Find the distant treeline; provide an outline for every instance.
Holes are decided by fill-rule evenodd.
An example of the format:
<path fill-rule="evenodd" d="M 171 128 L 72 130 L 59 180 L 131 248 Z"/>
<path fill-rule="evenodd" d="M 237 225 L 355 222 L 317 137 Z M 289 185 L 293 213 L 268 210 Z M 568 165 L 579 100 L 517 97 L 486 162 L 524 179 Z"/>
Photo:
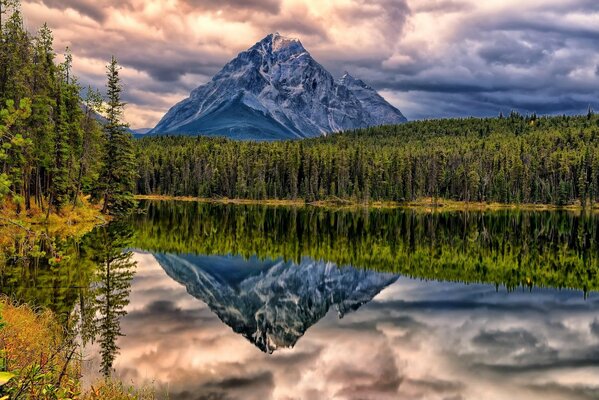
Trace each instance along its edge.
<path fill-rule="evenodd" d="M 326 137 L 301 141 L 269 142 L 243 142 L 201 137 L 167 136 L 147 137 L 138 141 L 139 177 L 136 190 L 139 194 L 256 199 L 302 199 L 309 201 L 339 198 L 357 201 L 412 201 L 427 197 L 467 201 L 513 203 L 539 203 L 559 205 L 599 203 L 599 118 L 589 111 L 588 115 L 547 117 L 525 116 L 514 113 L 506 117 L 419 121 L 395 126 L 378 127 L 330 135 Z"/>

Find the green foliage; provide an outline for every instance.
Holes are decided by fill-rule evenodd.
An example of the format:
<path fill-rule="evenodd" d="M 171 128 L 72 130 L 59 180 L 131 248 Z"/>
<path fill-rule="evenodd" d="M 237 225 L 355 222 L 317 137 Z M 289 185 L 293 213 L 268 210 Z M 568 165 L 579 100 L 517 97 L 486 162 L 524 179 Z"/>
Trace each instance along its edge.
<path fill-rule="evenodd" d="M 136 169 L 136 162 L 132 136 L 126 129 L 127 125 L 122 122 L 124 104 L 121 100 L 122 87 L 119 76 L 119 66 L 114 56 L 107 68 L 107 106 L 106 110 L 107 122 L 104 128 L 107 140 L 107 149 L 98 187 L 100 196 L 104 199 L 104 212 L 114 215 L 122 215 L 128 213 L 135 205 L 133 194 L 135 189 Z"/>
<path fill-rule="evenodd" d="M 116 222 L 96 229 L 85 239 L 88 244 L 87 250 L 90 254 L 90 259 L 98 266 L 96 286 L 94 292 L 94 301 L 93 306 L 96 311 L 96 318 L 94 324 L 96 331 L 94 336 L 98 336 L 101 350 L 101 372 L 107 377 L 111 376 L 113 362 L 118 352 L 117 338 L 122 335 L 120 327 L 120 318 L 126 314 L 125 309 L 129 302 L 129 290 L 135 267 L 135 263 L 131 261 L 132 252 L 124 249 L 130 246 L 133 232 L 130 227 L 120 222 Z"/>
<path fill-rule="evenodd" d="M 48 217 L 51 212 L 60 213 L 70 203 L 75 207 L 81 194 L 91 194 L 97 183 L 102 163 L 112 159 L 108 155 L 107 141 L 95 116 L 100 109 L 96 92 L 90 91 L 87 99 L 83 100 L 80 95 L 81 89 L 72 70 L 73 56 L 67 47 L 64 64 L 56 64 L 51 30 L 45 23 L 35 36 L 25 30 L 19 0 L 0 0 L 0 104 L 8 105 L 0 113 L 0 202 L 7 196 L 13 197 L 13 203 L 18 204 L 17 214 L 24 208 L 30 215 L 41 210 Z M 118 181 L 113 189 L 115 208 L 121 209 L 125 203 L 130 202 L 131 185 Z M 113 112 L 109 119 L 109 132 L 120 126 L 113 117 L 120 117 L 119 112 Z M 130 163 L 118 162 L 130 171 L 135 172 L 135 166 Z M 117 157 L 123 158 L 123 154 L 111 152 Z M 119 144 L 120 148 L 127 149 L 127 145 Z M 119 177 L 125 175 L 117 171 Z"/>
<path fill-rule="evenodd" d="M 35 239 L 34 244 L 26 237 L 18 238 L 13 248 L 5 248 L 0 264 L 0 291 L 21 302 L 52 311 L 52 318 L 69 332 L 75 331 L 84 344 L 98 340 L 100 346 L 102 359 L 102 372 L 108 377 L 112 370 L 112 363 L 118 351 L 116 341 L 121 334 L 120 319 L 125 313 L 125 308 L 128 303 L 130 282 L 134 273 L 135 263 L 131 260 L 132 252 L 124 250 L 131 247 L 132 228 L 120 222 L 114 222 L 104 226 L 99 226 L 83 237 L 60 238 L 43 235 Z"/>
<path fill-rule="evenodd" d="M 273 259 L 282 258 L 299 262 L 303 256 L 333 262 L 340 266 L 347 265 L 426 279 L 504 285 L 509 289 L 534 286 L 599 291 L 599 216 L 564 212 L 470 212 L 424 213 L 407 210 L 334 211 L 311 207 L 297 208 L 219 205 L 179 202 L 151 202 L 146 205 L 146 213 L 131 217 L 135 228 L 135 247 L 152 252 L 168 253 L 220 255 L 230 254 Z"/>
<path fill-rule="evenodd" d="M 304 199 L 308 201 L 338 198 L 359 201 L 411 201 L 427 197 L 464 201 L 567 205 L 599 202 L 599 119 L 596 115 L 573 117 L 525 117 L 513 112 L 508 118 L 435 120 L 413 122 L 401 125 L 378 127 L 330 135 L 326 137 L 301 141 L 258 143 L 199 137 L 147 137 L 138 141 L 139 177 L 137 187 L 139 193 L 177 196 L 218 197 L 260 199 Z"/>
<path fill-rule="evenodd" d="M 11 188 L 14 184 L 22 181 L 21 169 L 27 161 L 25 156 L 32 145 L 31 139 L 24 138 L 22 134 L 12 131 L 12 128 L 19 125 L 31 115 L 31 102 L 27 99 L 22 99 L 19 103 L 19 107 L 15 109 L 13 100 L 7 100 L 5 109 L 0 109 L 0 162 L 9 167 L 0 172 L 0 202 L 7 194 L 11 193 Z"/>

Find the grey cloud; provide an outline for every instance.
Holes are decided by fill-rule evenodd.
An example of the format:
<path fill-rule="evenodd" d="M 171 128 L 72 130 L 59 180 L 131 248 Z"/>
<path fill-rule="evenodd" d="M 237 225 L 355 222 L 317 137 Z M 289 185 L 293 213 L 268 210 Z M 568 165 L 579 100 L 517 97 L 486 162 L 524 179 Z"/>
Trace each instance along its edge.
<path fill-rule="evenodd" d="M 380 48 L 337 49 L 327 18 L 314 16 L 310 8 L 277 0 L 179 0 L 181 16 L 193 13 L 215 16 L 216 11 L 223 10 L 218 18 L 240 24 L 264 35 L 274 31 L 299 37 L 316 59 L 337 75 L 346 69 L 376 89 L 391 92 L 404 104 L 396 104 L 410 119 L 448 117 L 491 116 L 514 109 L 523 112 L 536 112 L 540 114 L 572 114 L 584 112 L 589 105 L 599 109 L 599 65 L 596 55 L 599 49 L 599 28 L 590 24 L 580 24 L 576 18 L 563 18 L 564 15 L 578 14 L 593 15 L 599 13 L 599 2 L 592 0 L 568 0 L 522 6 L 522 13 L 508 10 L 487 14 L 479 10 L 475 2 L 464 0 L 374 0 L 354 0 L 335 7 L 330 17 L 342 21 L 348 27 L 370 27 L 368 34 L 381 39 Z M 147 36 L 116 27 L 92 33 L 87 26 L 81 35 L 68 35 L 70 43 L 57 42 L 57 48 L 71 47 L 76 56 L 106 61 L 115 53 L 124 67 L 145 73 L 140 77 L 126 78 L 125 100 L 139 108 L 165 111 L 172 106 L 164 99 L 163 94 L 186 96 L 193 88 L 203 83 L 244 48 L 231 48 L 230 43 L 216 35 L 209 38 L 193 39 L 162 19 L 136 13 L 135 2 L 110 0 L 26 0 L 60 10 L 73 9 L 103 24 L 114 10 L 138 17 L 141 25 L 162 32 L 160 39 L 148 40 Z M 418 30 L 419 26 L 410 25 L 414 14 L 430 14 L 431 18 L 443 18 L 447 13 L 458 22 L 445 38 L 433 38 L 441 44 L 429 47 L 427 43 L 405 41 L 410 29 Z M 81 75 L 83 85 L 104 86 L 100 70 L 98 76 Z M 255 37 L 247 42 L 246 48 L 253 44 Z M 79 28 L 76 24 L 69 28 L 76 32 Z M 194 76 L 202 77 L 196 81 L 188 80 Z"/>
<path fill-rule="evenodd" d="M 599 3 L 594 0 L 567 0 L 549 4 L 544 4 L 541 6 L 537 6 L 537 9 L 543 11 L 551 11 L 557 13 L 571 13 L 576 12 L 591 13 L 595 13 L 599 12 Z"/>
<path fill-rule="evenodd" d="M 359 24 L 368 21 L 376 21 L 376 28 L 386 35 L 386 40 L 390 43 L 396 43 L 405 26 L 407 20 L 412 12 L 406 0 L 378 0 L 374 2 L 367 0 L 354 0 L 351 5 L 338 10 L 338 15 L 342 17 L 349 22 Z"/>
<path fill-rule="evenodd" d="M 412 11 L 416 13 L 453 13 L 472 10 L 472 5 L 468 3 L 463 1 L 451 0 L 430 0 L 426 1 L 422 1 L 412 2 L 411 7 Z"/>
<path fill-rule="evenodd" d="M 530 372 L 557 371 L 569 368 L 575 369 L 592 367 L 595 368 L 599 367 L 599 355 L 592 351 L 588 356 L 582 356 L 563 359 L 549 359 L 545 362 L 534 362 L 518 364 L 511 363 L 501 364 L 495 364 L 481 363 L 474 366 L 477 368 L 484 368 L 505 374 L 517 374 L 525 372 Z"/>
<path fill-rule="evenodd" d="M 556 14 L 554 18 L 522 17 L 507 17 L 499 18 L 487 26 L 488 29 L 507 31 L 522 32 L 530 31 L 561 36 L 565 36 L 569 39 L 581 39 L 596 40 L 599 36 L 599 30 L 586 27 L 566 22 L 561 22 Z"/>
<path fill-rule="evenodd" d="M 34 0 L 37 2 L 43 4 L 51 8 L 62 10 L 72 9 L 99 22 L 103 22 L 107 15 L 106 5 L 104 5 L 97 1 L 93 0 Z"/>
<path fill-rule="evenodd" d="M 382 346 L 372 351 L 376 352 L 374 358 L 376 368 L 372 371 L 368 369 L 364 369 L 362 365 L 335 365 L 334 369 L 327 374 L 327 381 L 331 382 L 335 382 L 343 384 L 343 388 L 338 391 L 335 397 L 347 397 L 348 395 L 352 398 L 371 398 L 386 393 L 396 393 L 404 378 L 397 367 L 395 359 L 390 350 L 387 346 Z"/>
<path fill-rule="evenodd" d="M 179 3 L 196 11 L 205 10 L 226 10 L 230 11 L 247 10 L 271 14 L 279 14 L 281 7 L 281 0 L 179 0 Z"/>
<path fill-rule="evenodd" d="M 599 396 L 599 386 L 585 385 L 565 385 L 551 382 L 541 385 L 531 385 L 528 387 L 541 395 L 554 396 L 557 394 L 571 400 L 596 400 Z"/>
<path fill-rule="evenodd" d="M 245 376 L 241 377 L 229 377 L 219 381 L 211 382 L 205 385 L 206 388 L 215 388 L 223 390 L 231 390 L 233 389 L 242 391 L 245 390 L 253 390 L 264 387 L 271 388 L 274 386 L 272 373 L 268 372 L 263 372 L 256 375 Z"/>
<path fill-rule="evenodd" d="M 503 37 L 497 37 L 490 43 L 485 45 L 477 53 L 490 64 L 509 65 L 518 65 L 523 66 L 536 64 L 542 61 L 548 55 L 546 50 L 542 47 L 536 44 L 530 44 L 520 41 L 514 39 L 504 35 Z"/>
<path fill-rule="evenodd" d="M 198 399 L 246 400 L 311 398 L 378 399 L 446 399 L 485 398 L 477 392 L 478 382 L 485 382 L 485 390 L 510 390 L 512 394 L 525 393 L 532 399 L 548 393 L 541 384 L 554 376 L 555 371 L 575 372 L 580 368 L 597 366 L 599 358 L 595 340 L 589 337 L 589 326 L 595 324 L 599 296 L 592 294 L 587 301 L 580 292 L 545 290 L 508 293 L 491 286 L 419 281 L 402 278 L 377 299 L 341 320 L 332 312 L 309 330 L 295 348 L 270 355 L 263 354 L 226 326 L 200 302 L 190 297 L 183 286 L 173 286 L 168 275 L 155 273 L 144 276 L 146 266 L 141 265 L 132 286 L 132 311 L 123 318 L 122 327 L 126 336 L 120 339 L 121 357 L 116 363 L 124 374 L 132 379 L 156 370 L 159 375 L 168 371 L 171 398 L 178 400 Z M 556 398 L 581 399 L 593 398 L 596 388 L 590 379 L 587 385 L 555 387 Z M 330 385 L 336 392 L 319 391 L 303 387 L 307 380 Z M 410 337 L 409 344 L 400 339 Z"/>
<path fill-rule="evenodd" d="M 413 391 L 417 391 L 423 395 L 422 398 L 426 398 L 432 394 L 442 395 L 444 399 L 450 400 L 450 399 L 454 400 L 463 399 L 461 392 L 465 389 L 466 385 L 462 382 L 456 381 L 451 381 L 440 379 L 433 377 L 425 377 L 421 379 L 406 379 L 402 384 L 411 386 Z"/>
<path fill-rule="evenodd" d="M 490 348 L 502 352 L 517 352 L 525 348 L 536 347 L 539 343 L 538 339 L 531 333 L 525 330 L 517 329 L 518 330 L 502 331 L 486 331 L 480 332 L 477 336 L 473 338 L 473 343 L 478 346 L 486 349 Z"/>
<path fill-rule="evenodd" d="M 288 33 L 292 33 L 301 37 L 310 36 L 314 36 L 322 40 L 327 40 L 328 36 L 325 26 L 320 22 L 309 18 L 309 16 L 303 15 L 292 15 L 287 17 L 274 18 L 268 21 L 265 21 L 265 26 L 268 26 L 268 31 L 273 32 L 279 32 L 288 35 Z"/>

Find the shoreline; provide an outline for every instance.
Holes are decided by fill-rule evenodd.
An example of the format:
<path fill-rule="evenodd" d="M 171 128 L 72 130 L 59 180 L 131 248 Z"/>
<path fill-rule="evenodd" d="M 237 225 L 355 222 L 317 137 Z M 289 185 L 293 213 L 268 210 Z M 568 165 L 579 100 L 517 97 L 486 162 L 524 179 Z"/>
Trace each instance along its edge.
<path fill-rule="evenodd" d="M 599 203 L 585 208 L 578 204 L 559 206 L 548 204 L 529 204 L 469 202 L 439 199 L 435 202 L 430 198 L 424 198 L 419 200 L 407 202 L 381 201 L 375 201 L 366 203 L 340 199 L 307 202 L 301 199 L 292 200 L 286 199 L 267 199 L 263 200 L 219 198 L 207 198 L 187 196 L 141 195 L 136 195 L 135 200 L 158 201 L 170 201 L 193 202 L 213 204 L 252 205 L 294 207 L 312 207 L 346 209 L 410 209 L 428 212 L 443 211 L 494 211 L 509 210 L 532 211 L 566 211 L 577 212 L 588 211 L 599 212 Z"/>
<path fill-rule="evenodd" d="M 110 217 L 103 215 L 98 207 L 85 202 L 74 209 L 67 208 L 62 215 L 51 213 L 48 219 L 38 208 L 30 211 L 29 215 L 25 212 L 19 215 L 5 205 L 0 208 L 3 212 L 0 218 L 0 235 L 5 239 L 10 237 L 29 236 L 37 236 L 43 234 L 47 234 L 63 236 L 79 236 L 90 231 L 95 227 L 107 223 L 110 219 Z M 0 239 L 0 246 L 5 241 Z"/>

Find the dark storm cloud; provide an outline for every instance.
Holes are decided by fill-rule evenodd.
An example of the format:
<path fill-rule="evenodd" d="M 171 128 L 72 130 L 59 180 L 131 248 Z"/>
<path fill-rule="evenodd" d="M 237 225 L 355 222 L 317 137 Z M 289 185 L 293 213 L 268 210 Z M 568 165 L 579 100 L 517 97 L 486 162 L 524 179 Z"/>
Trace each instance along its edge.
<path fill-rule="evenodd" d="M 217 72 L 225 61 L 223 57 L 213 53 L 206 52 L 203 57 L 198 57 L 197 52 L 183 44 L 149 43 L 142 38 L 128 37 L 116 35 L 110 43 L 99 38 L 91 39 L 83 38 L 74 43 L 72 47 L 81 48 L 79 54 L 86 57 L 98 57 L 102 59 L 109 59 L 114 54 L 118 54 L 119 62 L 125 67 L 130 67 L 146 73 L 156 82 L 160 83 L 164 90 L 172 90 L 172 84 L 178 81 L 183 75 L 192 74 L 212 75 Z M 115 53 L 115 45 L 128 49 L 128 51 Z M 198 43 L 198 48 L 202 47 L 204 43 Z M 149 53 L 155 56 L 148 57 Z M 88 48 L 85 44 L 92 45 Z"/>
<path fill-rule="evenodd" d="M 530 44 L 510 38 L 509 36 L 503 35 L 503 37 L 498 37 L 490 43 L 484 45 L 477 53 L 487 62 L 491 64 L 508 65 L 517 65 L 524 66 L 537 64 L 543 60 L 548 54 L 547 49 L 543 46 L 534 43 Z"/>
<path fill-rule="evenodd" d="M 245 390 L 254 392 L 259 389 L 267 389 L 269 392 L 274 386 L 274 382 L 272 373 L 266 371 L 255 375 L 234 377 L 230 377 L 217 381 L 210 382 L 204 385 L 203 388 L 209 391 L 216 389 L 222 390 L 224 392 L 232 390 L 239 391 L 245 391 Z"/>
<path fill-rule="evenodd" d="M 186 400 L 190 399 L 199 400 L 241 400 L 247 398 L 257 399 L 262 398 L 269 399 L 274 387 L 274 378 L 271 372 L 265 371 L 257 374 L 246 374 L 242 376 L 231 376 L 198 385 L 194 385 L 192 379 L 189 389 L 177 392 L 169 393 L 169 398 L 175 400 Z M 200 375 L 194 378 L 200 380 Z M 193 375 L 188 378 L 194 379 Z"/>
<path fill-rule="evenodd" d="M 478 346 L 483 348 L 496 350 L 500 352 L 516 352 L 524 348 L 536 347 L 539 343 L 538 339 L 528 331 L 520 329 L 505 331 L 483 331 L 473 338 L 473 343 Z"/>
<path fill-rule="evenodd" d="M 76 11 L 99 22 L 101 22 L 105 20 L 108 11 L 105 5 L 98 1 L 92 0 L 36 0 L 37 3 L 44 4 L 49 7 L 64 11 L 68 9 L 71 9 Z M 118 5 L 118 2 L 114 3 Z"/>
<path fill-rule="evenodd" d="M 337 76 L 348 71 L 376 89 L 381 91 L 411 119 L 457 116 L 487 116 L 511 109 L 544 114 L 581 113 L 590 105 L 599 110 L 599 2 L 592 0 L 568 0 L 528 4 L 514 0 L 479 2 L 472 0 L 361 0 L 320 2 L 315 0 L 296 1 L 280 0 L 184 0 L 150 3 L 137 0 L 23 0 L 38 7 L 26 19 L 35 22 L 34 29 L 45 20 L 58 29 L 56 47 L 59 51 L 68 45 L 73 49 L 75 57 L 104 62 L 115 54 L 130 73 L 124 82 L 129 89 L 126 100 L 140 112 L 147 109 L 150 114 L 138 117 L 137 125 L 152 126 L 167 109 L 217 72 L 228 61 L 272 31 L 298 37 L 317 60 Z M 102 85 L 104 69 L 76 71 L 84 84 Z M 55 11 L 73 10 L 90 19 L 51 14 Z"/>
<path fill-rule="evenodd" d="M 590 326 L 591 333 L 598 338 L 599 338 L 599 320 L 597 319 L 595 319 Z"/>

